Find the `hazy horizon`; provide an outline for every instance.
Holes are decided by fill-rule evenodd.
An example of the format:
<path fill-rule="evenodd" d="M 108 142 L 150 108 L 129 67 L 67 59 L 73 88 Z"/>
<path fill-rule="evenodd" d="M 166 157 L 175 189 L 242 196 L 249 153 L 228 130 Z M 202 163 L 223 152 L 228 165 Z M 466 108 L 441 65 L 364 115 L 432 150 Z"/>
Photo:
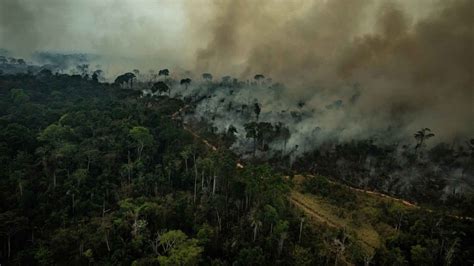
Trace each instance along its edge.
<path fill-rule="evenodd" d="M 209 72 L 218 77 L 226 75 L 247 79 L 259 73 L 287 85 L 286 96 L 295 101 L 304 98 L 309 106 L 317 107 L 323 104 L 319 95 L 324 94 L 328 100 L 349 99 L 354 93 L 354 86 L 358 87 L 360 98 L 350 114 L 353 120 L 367 131 L 371 127 L 401 125 L 410 131 L 422 127 L 431 127 L 442 139 L 471 136 L 474 132 L 473 117 L 473 31 L 472 0 L 441 1 L 429 0 L 416 1 L 402 0 L 383 1 L 365 0 L 346 1 L 340 0 L 248 1 L 216 1 L 208 0 L 158 1 L 146 0 L 132 1 L 118 0 L 96 1 L 59 1 L 5 0 L 0 3 L 0 45 L 18 55 L 28 56 L 37 51 L 74 52 L 98 55 L 99 59 L 91 63 L 99 65 L 111 76 L 137 68 L 145 72 L 151 69 L 170 68 L 172 73 L 183 73 L 187 70 L 197 73 Z M 334 123 L 345 122 L 337 119 Z"/>

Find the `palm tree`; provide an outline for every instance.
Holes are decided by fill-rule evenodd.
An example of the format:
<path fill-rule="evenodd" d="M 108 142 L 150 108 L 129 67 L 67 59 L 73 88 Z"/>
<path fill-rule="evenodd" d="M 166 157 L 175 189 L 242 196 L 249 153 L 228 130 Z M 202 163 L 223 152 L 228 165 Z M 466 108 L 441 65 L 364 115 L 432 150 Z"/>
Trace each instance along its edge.
<path fill-rule="evenodd" d="M 415 139 L 417 140 L 417 144 L 415 147 L 415 154 L 417 153 L 418 149 L 423 147 L 425 145 L 425 141 L 430 138 L 435 136 L 432 132 L 431 134 L 431 129 L 427 128 L 422 128 L 421 130 L 417 131 L 414 135 Z"/>
<path fill-rule="evenodd" d="M 258 228 L 262 226 L 262 223 L 260 219 L 257 211 L 255 210 L 253 210 L 250 215 L 250 219 L 251 225 L 253 228 L 253 242 L 255 242 L 257 237 L 258 229 Z"/>
<path fill-rule="evenodd" d="M 183 159 L 185 161 L 185 165 L 186 173 L 188 172 L 188 160 L 190 157 L 192 151 L 190 146 L 187 146 L 180 154 L 180 155 Z"/>

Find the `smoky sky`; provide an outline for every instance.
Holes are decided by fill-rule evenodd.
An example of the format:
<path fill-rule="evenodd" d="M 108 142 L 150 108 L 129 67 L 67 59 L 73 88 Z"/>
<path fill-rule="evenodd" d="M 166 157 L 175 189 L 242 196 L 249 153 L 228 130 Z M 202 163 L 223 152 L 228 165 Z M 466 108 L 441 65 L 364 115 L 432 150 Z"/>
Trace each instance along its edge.
<path fill-rule="evenodd" d="M 230 75 L 242 79 L 251 78 L 258 73 L 286 84 L 288 97 L 296 101 L 303 99 L 311 106 L 327 105 L 327 100 L 349 102 L 356 89 L 359 96 L 350 113 L 342 117 L 349 117 L 367 131 L 382 124 L 398 125 L 408 132 L 424 127 L 431 127 L 440 138 L 468 137 L 474 134 L 473 90 L 474 34 L 474 1 L 468 0 L 288 0 L 255 1 L 251 0 L 184 0 L 180 1 L 126 0 L 85 1 L 33 0 L 0 0 L 0 46 L 22 55 L 40 50 L 86 52 L 103 55 L 105 65 L 117 72 L 138 68 L 150 69 L 168 67 L 172 70 L 183 69 L 197 73 L 210 72 L 217 76 Z M 344 123 L 348 121 L 328 116 L 326 123 Z"/>
<path fill-rule="evenodd" d="M 79 52 L 96 54 L 104 57 L 109 65 L 117 64 L 120 66 L 112 66 L 120 71 L 133 67 L 150 67 L 154 65 L 178 65 L 185 62 L 184 42 L 184 24 L 182 3 L 171 1 L 158 1 L 138 0 L 134 1 L 118 0 L 106 0 L 102 1 L 88 0 L 77 1 L 71 0 L 0 0 L 0 46 L 9 50 L 20 56 L 26 56 L 36 51 L 47 51 L 65 53 Z"/>

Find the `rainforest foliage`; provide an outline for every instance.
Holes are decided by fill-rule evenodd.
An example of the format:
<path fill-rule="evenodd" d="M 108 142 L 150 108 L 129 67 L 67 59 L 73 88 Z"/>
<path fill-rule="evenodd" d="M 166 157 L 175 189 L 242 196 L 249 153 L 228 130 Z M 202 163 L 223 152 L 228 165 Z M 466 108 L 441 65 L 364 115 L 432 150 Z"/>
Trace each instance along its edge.
<path fill-rule="evenodd" d="M 358 245 L 351 235 L 340 229 L 312 224 L 288 200 L 293 184 L 269 164 L 245 162 L 245 168 L 237 168 L 238 156 L 224 148 L 214 151 L 182 127 L 174 115 L 185 103 L 169 96 L 143 97 L 141 91 L 105 83 L 79 75 L 63 75 L 42 71 L 37 74 L 0 75 L 0 264 L 43 265 L 61 264 L 80 265 L 88 264 L 161 265 L 279 265 L 363 264 L 368 261 L 381 265 L 451 265 L 473 264 L 472 223 L 442 215 L 416 211 L 393 210 L 388 206 L 382 206 L 372 219 L 374 223 L 380 222 L 397 231 L 385 239 L 379 248 L 369 252 Z M 335 189 L 323 181 L 310 179 L 305 186 L 308 192 L 330 197 L 334 204 L 353 209 L 353 194 Z M 232 137 L 214 136 L 232 142 Z M 265 146 L 264 141 L 256 140 L 256 145 Z M 161 84 L 156 90 L 166 91 Z"/>

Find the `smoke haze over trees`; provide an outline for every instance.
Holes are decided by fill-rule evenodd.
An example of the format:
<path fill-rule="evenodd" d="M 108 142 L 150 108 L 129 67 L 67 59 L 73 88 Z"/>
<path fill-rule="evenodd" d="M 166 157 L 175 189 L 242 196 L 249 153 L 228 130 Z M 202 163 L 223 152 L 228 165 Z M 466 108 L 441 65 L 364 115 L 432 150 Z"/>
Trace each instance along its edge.
<path fill-rule="evenodd" d="M 474 26 L 474 0 L 69 0 L 0 0 L 0 265 L 92 265 L 474 265 Z"/>
<path fill-rule="evenodd" d="M 0 5 L 0 39 L 3 47 L 24 56 L 37 51 L 84 52 L 99 56 L 94 63 L 99 64 L 110 77 L 125 72 L 126 67 L 147 69 L 162 66 L 172 66 L 176 73 L 191 70 L 197 76 L 205 71 L 222 76 L 229 75 L 240 78 L 250 78 L 259 73 L 288 85 L 285 94 L 296 101 L 303 98 L 310 107 L 326 106 L 327 102 L 341 100 L 346 103 L 357 93 L 357 100 L 351 111 L 351 120 L 362 128 L 399 127 L 410 133 L 421 127 L 429 127 L 438 132 L 438 138 L 447 140 L 472 134 L 474 127 L 472 123 L 473 83 L 473 18 L 470 13 L 474 4 L 468 0 L 442 1 L 378 1 L 362 0 L 350 1 L 334 0 L 330 1 L 304 0 L 287 2 L 275 1 L 133 1 L 21 1 L 5 0 Z M 349 122 L 334 116 L 331 121 L 337 125 Z"/>

